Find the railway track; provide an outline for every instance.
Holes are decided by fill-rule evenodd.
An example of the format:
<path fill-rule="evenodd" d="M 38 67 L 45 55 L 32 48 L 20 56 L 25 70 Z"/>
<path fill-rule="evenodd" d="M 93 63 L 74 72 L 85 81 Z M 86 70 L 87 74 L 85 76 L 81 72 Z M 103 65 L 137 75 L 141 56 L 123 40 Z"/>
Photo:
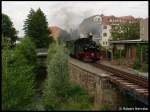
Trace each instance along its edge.
<path fill-rule="evenodd" d="M 108 72 L 109 72 L 116 77 L 120 77 L 121 79 L 125 80 L 130 83 L 133 83 L 139 86 L 140 86 L 145 89 L 148 89 L 148 80 L 135 74 L 128 73 L 124 71 L 110 67 L 99 63 L 94 63 L 91 65 L 101 69 L 106 70 Z"/>
<path fill-rule="evenodd" d="M 119 85 L 123 88 L 129 91 L 131 91 L 135 94 L 139 96 L 141 96 L 146 100 L 143 102 L 147 102 L 149 94 L 148 89 L 148 80 L 143 77 L 139 76 L 138 75 L 129 73 L 115 68 L 113 68 L 109 66 L 98 63 L 93 63 L 92 66 L 102 69 L 110 73 L 110 76 L 108 77 L 110 80 L 110 81 Z"/>
<path fill-rule="evenodd" d="M 98 69 L 104 70 L 106 73 L 107 74 L 108 72 L 107 78 L 108 80 L 118 86 L 121 90 L 121 91 L 125 91 L 132 96 L 133 96 L 140 101 L 147 105 L 150 103 L 148 103 L 149 101 L 148 102 L 149 95 L 148 84 L 148 80 L 142 76 L 140 76 L 136 74 L 129 73 L 125 71 L 121 70 L 117 68 L 112 67 L 107 65 L 105 65 L 101 63 L 86 63 Z M 80 61 L 84 63 L 86 62 L 79 60 Z M 75 57 L 74 59 L 76 59 Z"/>
<path fill-rule="evenodd" d="M 111 66 L 107 66 L 103 64 L 99 63 L 91 63 L 92 66 L 102 69 L 112 74 L 112 77 L 117 78 L 118 76 L 119 79 L 123 79 L 125 81 L 129 83 L 132 83 L 136 85 L 141 87 L 141 88 L 149 90 L 148 89 L 148 80 L 146 79 L 142 76 L 140 76 L 136 74 L 132 74 L 118 69 L 110 67 Z M 77 58 L 71 57 L 75 59 Z"/>

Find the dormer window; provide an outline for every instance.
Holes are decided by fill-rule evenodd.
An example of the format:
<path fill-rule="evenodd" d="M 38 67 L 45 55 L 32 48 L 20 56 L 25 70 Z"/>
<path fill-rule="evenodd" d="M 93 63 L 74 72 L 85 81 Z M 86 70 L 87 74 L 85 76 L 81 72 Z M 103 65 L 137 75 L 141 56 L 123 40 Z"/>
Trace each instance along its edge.
<path fill-rule="evenodd" d="M 101 21 L 101 17 L 97 16 L 96 15 L 93 19 L 94 23 L 95 22 Z"/>

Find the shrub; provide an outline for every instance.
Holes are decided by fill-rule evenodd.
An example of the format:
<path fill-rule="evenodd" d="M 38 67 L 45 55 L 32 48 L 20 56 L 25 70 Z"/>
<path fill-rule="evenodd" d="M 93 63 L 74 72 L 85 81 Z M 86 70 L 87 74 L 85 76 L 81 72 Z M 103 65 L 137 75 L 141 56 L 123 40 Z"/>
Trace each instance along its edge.
<path fill-rule="evenodd" d="M 114 53 L 114 59 L 116 59 L 120 58 L 120 51 L 118 50 L 117 49 Z"/>
<path fill-rule="evenodd" d="M 87 91 L 83 89 L 80 85 L 73 83 L 71 83 L 70 86 L 68 93 L 68 98 L 67 102 L 62 105 L 62 110 L 89 110 L 91 107 L 91 103 L 93 102 L 90 102 L 90 98 L 88 94 L 87 95 Z"/>
<path fill-rule="evenodd" d="M 136 59 L 133 65 L 133 69 L 140 69 L 141 65 L 140 60 L 138 59 Z"/>
<path fill-rule="evenodd" d="M 20 48 L 21 45 L 22 47 L 22 43 L 14 49 L 10 51 L 10 49 L 6 48 L 2 50 L 2 64 L 3 62 L 2 69 L 2 109 L 5 110 L 26 110 L 30 109 L 30 104 L 34 95 L 34 85 L 33 70 L 33 66 L 28 63 L 29 61 L 26 57 L 22 52 Z"/>
<path fill-rule="evenodd" d="M 51 46 L 50 46 L 48 54 L 48 77 L 45 83 L 45 87 L 43 97 L 43 101 L 46 110 L 54 110 L 59 109 L 62 102 L 65 102 L 67 97 L 66 96 L 68 90 L 69 84 L 68 66 L 68 58 L 66 54 L 64 52 L 62 47 L 61 46 L 53 45 Z"/>
<path fill-rule="evenodd" d="M 58 48 L 58 44 L 57 46 L 55 43 L 51 43 L 53 44 L 50 44 L 48 51 L 48 57 L 47 58 L 48 66 L 49 64 L 51 61 L 51 60 L 56 53 Z"/>
<path fill-rule="evenodd" d="M 37 66 L 35 65 L 37 65 L 37 61 L 36 50 L 34 49 L 36 49 L 35 45 L 31 40 L 29 37 L 24 37 L 26 38 L 22 39 L 21 44 L 19 44 L 18 43 L 17 48 L 15 52 L 16 55 L 14 56 L 18 56 L 19 54 L 23 54 L 25 59 L 26 59 L 28 64 L 32 66 L 33 66 L 34 70 L 34 72 Z"/>
<path fill-rule="evenodd" d="M 108 104 L 95 104 L 93 109 L 91 110 L 99 110 L 103 111 L 112 110 L 113 109 L 112 105 Z"/>
<path fill-rule="evenodd" d="M 148 72 L 148 64 L 143 64 L 141 68 L 141 71 L 144 72 Z"/>
<path fill-rule="evenodd" d="M 44 87 L 42 101 L 43 99 L 43 105 L 46 111 L 47 110 L 87 110 L 91 108 L 91 99 L 88 95 L 86 91 L 78 85 L 69 81 L 68 64 L 68 57 L 66 53 L 65 55 L 64 49 L 62 46 L 54 44 L 50 45 L 49 47 L 47 60 L 48 62 L 48 76 L 46 81 L 45 82 Z"/>

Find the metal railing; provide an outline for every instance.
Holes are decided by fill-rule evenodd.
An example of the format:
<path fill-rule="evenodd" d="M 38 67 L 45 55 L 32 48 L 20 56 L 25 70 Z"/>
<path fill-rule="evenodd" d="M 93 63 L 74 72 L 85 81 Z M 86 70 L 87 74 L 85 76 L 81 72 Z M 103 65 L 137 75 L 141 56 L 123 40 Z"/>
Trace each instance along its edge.
<path fill-rule="evenodd" d="M 47 56 L 48 54 L 48 49 L 46 48 L 38 48 L 40 49 L 36 49 L 37 55 L 38 56 Z"/>

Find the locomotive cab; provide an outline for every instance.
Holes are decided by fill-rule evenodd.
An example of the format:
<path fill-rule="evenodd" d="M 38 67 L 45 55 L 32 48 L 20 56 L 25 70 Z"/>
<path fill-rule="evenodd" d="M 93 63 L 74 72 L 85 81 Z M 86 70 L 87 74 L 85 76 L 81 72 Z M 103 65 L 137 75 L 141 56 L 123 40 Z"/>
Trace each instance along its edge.
<path fill-rule="evenodd" d="M 89 38 L 81 38 L 75 41 L 74 46 L 74 56 L 78 59 L 86 61 L 90 62 L 88 61 L 96 61 L 100 59 L 100 54 L 99 50 L 100 52 L 98 45 L 97 47 L 96 42 L 92 41 L 92 36 L 87 37 Z"/>

